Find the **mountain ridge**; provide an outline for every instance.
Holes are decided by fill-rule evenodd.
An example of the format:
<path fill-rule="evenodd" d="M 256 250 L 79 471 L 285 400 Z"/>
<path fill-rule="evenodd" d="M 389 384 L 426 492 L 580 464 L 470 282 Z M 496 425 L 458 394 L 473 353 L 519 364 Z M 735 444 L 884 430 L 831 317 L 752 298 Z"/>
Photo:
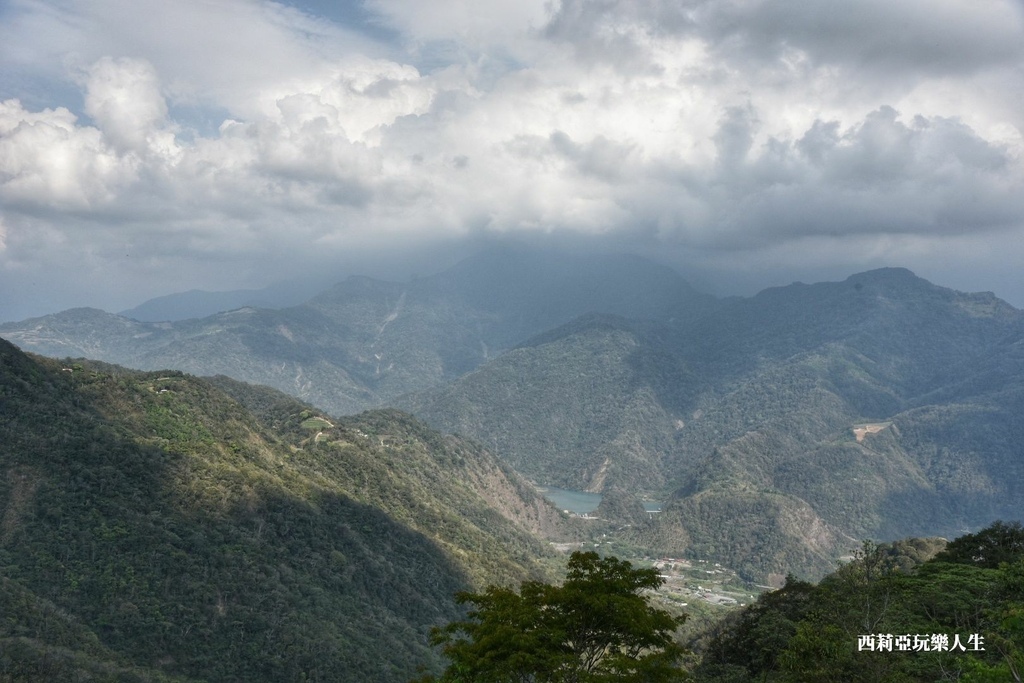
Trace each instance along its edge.
<path fill-rule="evenodd" d="M 666 323 L 641 325 L 608 317 L 587 316 L 543 334 L 443 388 L 407 397 L 401 405 L 439 427 L 490 443 L 529 478 L 570 489 L 625 489 L 647 498 L 663 496 L 662 514 L 633 538 L 654 551 L 715 558 L 755 581 L 796 568 L 818 576 L 862 537 L 885 538 L 942 533 L 950 536 L 1000 517 L 1019 516 L 1021 465 L 1012 447 L 1023 434 L 1014 411 L 1024 409 L 1024 376 L 1020 340 L 1024 338 L 1024 315 L 990 294 L 966 294 L 936 286 L 904 269 L 880 269 L 835 282 L 774 288 L 749 299 L 727 300 L 688 327 Z M 614 407 L 611 415 L 599 414 L 592 406 Z M 527 433 L 522 424 L 535 425 L 536 434 Z"/>
<path fill-rule="evenodd" d="M 118 670 L 142 680 L 295 680 L 299 677 L 407 681 L 421 664 L 438 665 L 428 643 L 429 628 L 455 617 L 454 591 L 550 576 L 543 560 L 554 552 L 532 534 L 530 527 L 552 530 L 569 523 L 510 470 L 477 445 L 431 431 L 419 421 L 393 411 L 379 411 L 335 421 L 293 398 L 233 382 L 233 391 L 246 402 L 262 401 L 267 408 L 258 416 L 210 382 L 174 371 L 138 372 L 79 360 L 67 364 L 25 354 L 0 340 L 0 600 L 16 606 L 0 623 L 4 652 L 29 668 L 56 661 L 51 679 L 71 680 L 87 671 Z M 50 604 L 78 626 L 64 628 L 32 616 Z M 504 501 L 502 510 L 486 501 Z"/>
<path fill-rule="evenodd" d="M 134 354 L 137 362 L 264 382 L 304 398 L 333 414 L 387 402 L 412 411 L 437 428 L 474 438 L 536 483 L 589 491 L 621 490 L 632 496 L 666 503 L 658 522 L 634 533 L 652 551 L 714 556 L 754 578 L 783 573 L 805 562 L 808 573 L 822 574 L 852 539 L 873 536 L 954 534 L 1000 517 L 1014 517 L 1019 467 L 1012 446 L 1024 437 L 1013 412 L 1024 409 L 1024 314 L 990 293 L 962 293 L 933 284 L 904 268 L 886 268 L 855 274 L 840 281 L 769 288 L 750 298 L 696 298 L 679 277 L 632 258 L 573 262 L 571 269 L 552 257 L 519 254 L 522 271 L 505 254 L 496 252 L 407 284 L 352 277 L 302 306 L 275 312 L 248 308 L 176 324 L 137 324 L 83 311 L 68 313 L 90 350 L 100 344 Z M 624 281 L 632 283 L 605 310 L 568 316 L 574 306 L 583 308 Z M 23 327 L 0 326 L 25 341 L 52 327 L 68 338 L 60 318 Z M 593 279 L 609 268 L 619 272 L 595 289 Z M 708 525 L 736 538 L 723 546 Z"/>
<path fill-rule="evenodd" d="M 272 386 L 314 403 L 337 416 L 383 405 L 402 394 L 439 386 L 471 370 L 523 340 L 598 307 L 622 315 L 640 312 L 669 315 L 705 309 L 713 299 L 697 292 L 671 270 L 636 257 L 549 255 L 526 249 L 508 249 L 483 253 L 441 273 L 404 284 L 363 277 L 350 277 L 298 306 L 278 310 L 242 308 L 199 319 L 147 324 L 83 308 L 0 326 L 0 334 L 28 350 L 46 355 L 87 357 L 143 369 L 172 367 L 200 375 L 226 374 L 245 381 Z"/>

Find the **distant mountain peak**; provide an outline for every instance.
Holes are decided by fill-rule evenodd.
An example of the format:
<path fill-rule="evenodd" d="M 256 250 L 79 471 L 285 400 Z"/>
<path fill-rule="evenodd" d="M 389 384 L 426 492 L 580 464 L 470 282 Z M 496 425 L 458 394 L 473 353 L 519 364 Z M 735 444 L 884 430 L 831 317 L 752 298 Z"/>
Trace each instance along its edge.
<path fill-rule="evenodd" d="M 904 267 L 884 267 L 855 274 L 848 277 L 845 282 L 855 284 L 866 284 L 870 283 L 894 286 L 917 286 L 938 287 L 927 280 L 918 276 L 910 270 Z"/>
<path fill-rule="evenodd" d="M 100 309 L 93 307 L 76 307 L 54 314 L 60 316 L 67 318 L 114 317 L 121 317 L 116 314 Z"/>
<path fill-rule="evenodd" d="M 900 266 L 886 266 L 851 275 L 847 280 L 854 280 L 860 278 L 871 278 L 875 277 L 894 278 L 902 278 L 921 279 L 908 268 Z"/>

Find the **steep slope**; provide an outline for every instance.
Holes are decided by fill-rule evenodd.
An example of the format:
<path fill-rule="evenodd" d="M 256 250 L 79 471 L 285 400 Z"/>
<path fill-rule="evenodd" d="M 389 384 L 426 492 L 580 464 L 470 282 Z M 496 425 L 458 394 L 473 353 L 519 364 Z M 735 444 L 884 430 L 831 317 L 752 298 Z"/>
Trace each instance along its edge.
<path fill-rule="evenodd" d="M 224 376 L 204 379 L 235 399 L 253 414 L 264 426 L 305 450 L 311 447 L 338 447 L 352 440 L 352 434 L 371 447 L 372 463 L 379 475 L 369 487 L 366 483 L 367 475 L 349 466 L 335 473 L 334 478 L 337 483 L 347 482 L 351 495 L 386 510 L 391 516 L 411 519 L 410 524 L 427 535 L 436 535 L 433 520 L 420 518 L 417 506 L 432 505 L 440 509 L 453 507 L 452 501 L 459 501 L 454 510 L 465 516 L 478 506 L 481 498 L 489 508 L 482 513 L 490 516 L 496 512 L 515 525 L 543 538 L 560 539 L 578 536 L 578 529 L 508 465 L 477 444 L 454 436 L 439 434 L 408 414 L 392 409 L 383 409 L 338 419 L 322 417 L 314 408 L 272 388 L 243 383 Z M 396 473 L 416 473 L 410 485 L 416 487 L 412 508 L 408 506 L 410 498 L 407 492 L 387 503 L 373 497 L 382 486 L 379 480 L 394 480 Z M 441 467 L 429 460 L 412 469 L 406 445 L 424 443 Z M 539 554 L 532 540 L 528 539 L 526 566 Z M 511 545 L 524 542 L 520 536 L 510 536 L 502 540 Z M 472 571 L 480 570 L 485 562 L 473 564 Z"/>
<path fill-rule="evenodd" d="M 0 575 L 0 681 L 131 681 L 135 683 L 189 683 L 189 679 L 131 665 L 125 658 L 102 645 L 96 633 L 49 601 L 39 597 L 16 582 Z"/>
<path fill-rule="evenodd" d="M 608 316 L 589 316 L 534 338 L 439 391 L 404 397 L 397 404 L 450 431 L 471 436 L 492 447 L 522 473 L 547 485 L 601 492 L 609 483 L 633 491 L 654 492 L 665 487 L 663 459 L 673 448 L 675 430 L 674 415 L 662 399 L 683 390 L 689 380 L 686 368 L 639 324 Z"/>
<path fill-rule="evenodd" d="M 542 483 L 587 490 L 619 489 L 668 499 L 661 515 L 633 536 L 655 549 L 715 558 L 758 579 L 796 569 L 820 575 L 858 538 L 934 534 L 951 536 L 1001 517 L 1021 515 L 1023 466 L 1016 445 L 1024 432 L 1019 416 L 1024 378 L 1024 321 L 1020 312 L 989 294 L 964 294 L 933 285 L 900 268 L 855 275 L 843 282 L 776 288 L 749 299 L 730 299 L 685 325 L 639 327 L 626 321 L 583 319 L 536 338 L 443 389 L 409 398 L 406 406 L 437 426 L 492 444 L 522 472 Z"/>
<path fill-rule="evenodd" d="M 250 390 L 273 409 L 258 418 L 211 383 L 173 372 L 143 373 L 83 362 L 68 366 L 27 356 L 0 339 L 0 573 L 4 596 L 19 606 L 4 615 L 2 634 L 21 666 L 64 652 L 73 671 L 120 668 L 206 680 L 408 680 L 417 665 L 433 658 L 425 640 L 430 626 L 455 616 L 453 591 L 544 575 L 535 559 L 551 552 L 515 519 L 538 528 L 557 526 L 558 515 L 507 469 L 478 447 L 435 432 L 395 411 L 370 413 L 335 424 L 292 399 Z M 487 503 L 481 491 L 503 503 L 501 512 Z"/>
<path fill-rule="evenodd" d="M 592 311 L 640 317 L 679 318 L 707 308 L 713 300 L 694 291 L 673 271 L 635 257 L 550 254 L 527 249 L 507 248 L 483 252 L 442 273 L 406 283 L 394 283 L 353 276 L 300 306 L 277 310 L 244 308 L 194 320 L 146 324 L 93 309 L 76 309 L 40 318 L 0 325 L 0 334 L 25 350 L 57 357 L 87 357 L 143 369 L 172 368 L 199 375 L 223 374 L 245 381 L 272 386 L 308 401 L 336 416 L 382 405 L 401 394 L 429 389 L 453 380 L 528 337 Z"/>

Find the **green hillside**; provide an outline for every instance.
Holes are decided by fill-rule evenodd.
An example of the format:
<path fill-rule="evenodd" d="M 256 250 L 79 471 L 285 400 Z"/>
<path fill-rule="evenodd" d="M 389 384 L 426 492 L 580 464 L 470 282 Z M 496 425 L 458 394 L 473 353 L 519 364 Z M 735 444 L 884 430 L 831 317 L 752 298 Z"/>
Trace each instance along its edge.
<path fill-rule="evenodd" d="M 5 606 L 0 621 L 0 680 L 57 680 L 47 672 L 97 676 L 94 680 L 165 680 L 164 675 L 211 681 L 266 680 L 407 680 L 418 666 L 435 660 L 426 642 L 430 627 L 455 617 L 454 591 L 548 575 L 538 560 L 551 552 L 527 528 L 558 530 L 560 516 L 517 477 L 477 446 L 435 433 L 402 413 L 377 411 L 338 422 L 280 394 L 233 383 L 234 394 L 261 408 L 258 416 L 211 383 L 175 372 L 140 373 L 87 362 L 61 363 L 27 356 L 0 340 L 0 598 Z"/>
<path fill-rule="evenodd" d="M 604 316 L 589 316 L 520 346 L 442 390 L 404 398 L 398 404 L 453 432 L 471 436 L 490 446 L 517 469 L 538 482 L 562 487 L 601 491 L 609 481 L 629 490 L 658 490 L 665 485 L 661 459 L 673 449 L 674 420 L 660 400 L 660 395 L 674 389 L 661 379 L 685 377 L 686 370 L 673 357 L 645 339 L 635 325 L 623 319 Z"/>
<path fill-rule="evenodd" d="M 789 570 L 822 576 L 861 539 L 963 533 L 997 518 L 1022 515 L 1024 470 L 1018 447 L 1024 433 L 1024 314 L 989 293 L 965 294 L 931 284 L 905 269 L 888 268 L 857 274 L 842 281 L 771 288 L 751 298 L 712 299 L 696 293 L 671 271 L 632 257 L 571 257 L 513 249 L 481 253 L 438 275 L 401 284 L 353 277 L 300 306 L 276 311 L 244 309 L 177 323 L 142 323 L 83 309 L 0 327 L 22 346 L 57 355 L 88 354 L 143 367 L 170 367 L 268 384 L 310 401 L 331 416 L 387 402 L 414 413 L 439 429 L 474 439 L 538 484 L 596 492 L 618 490 L 625 498 L 662 502 L 661 515 L 637 525 L 632 514 L 605 520 L 639 549 L 719 561 L 754 581 L 779 583 Z"/>
<path fill-rule="evenodd" d="M 712 558 L 741 571 L 748 579 L 780 581 L 788 570 L 821 575 L 860 538 L 937 534 L 953 536 L 997 518 L 1022 514 L 1024 470 L 1017 445 L 1024 439 L 1024 320 L 1020 312 L 988 294 L 964 294 L 937 287 L 899 268 L 856 275 L 843 282 L 779 287 L 749 299 L 725 300 L 719 307 L 685 323 L 644 324 L 610 317 L 586 317 L 537 337 L 444 388 L 410 397 L 400 404 L 434 424 L 490 444 L 524 474 L 542 483 L 595 491 L 618 489 L 665 501 L 662 514 L 628 535 L 653 551 Z"/>

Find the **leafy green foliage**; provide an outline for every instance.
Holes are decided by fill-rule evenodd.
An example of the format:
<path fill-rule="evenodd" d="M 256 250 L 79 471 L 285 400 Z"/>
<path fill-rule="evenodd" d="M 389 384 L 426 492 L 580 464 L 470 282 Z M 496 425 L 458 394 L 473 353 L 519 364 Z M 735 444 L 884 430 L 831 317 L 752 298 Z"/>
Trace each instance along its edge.
<path fill-rule="evenodd" d="M 472 258 L 445 273 L 408 284 L 351 278 L 301 306 L 279 311 L 244 309 L 175 324 L 144 324 L 84 309 L 0 327 L 27 347 L 61 355 L 89 350 L 136 365 L 223 373 L 284 388 L 334 414 L 395 400 L 441 429 L 480 441 L 537 483 L 598 492 L 621 490 L 641 499 L 665 501 L 664 515 L 642 526 L 630 506 L 604 506 L 612 524 L 632 524 L 629 542 L 654 552 L 716 560 L 752 579 L 777 585 L 788 571 L 819 577 L 852 548 L 849 539 L 958 534 L 996 518 L 1016 516 L 1024 493 L 1024 420 L 1024 314 L 989 294 L 966 294 L 932 285 L 902 268 L 878 269 L 837 282 L 772 288 L 750 298 L 711 299 L 694 294 L 675 274 L 631 258 L 575 259 L 511 251 Z M 315 439 L 321 425 L 315 414 L 295 423 L 285 406 L 273 422 Z M 173 417 L 155 406 L 149 418 L 160 431 L 172 428 Z M 339 441 L 325 430 L 320 439 Z"/>
<path fill-rule="evenodd" d="M 83 361 L 65 364 L 29 357 L 0 341 L 0 663 L 15 680 L 71 680 L 88 675 L 100 680 L 161 680 L 161 676 L 208 680 L 405 680 L 419 665 L 438 666 L 428 642 L 429 628 L 457 616 L 453 592 L 547 576 L 538 559 L 552 553 L 525 528 L 557 514 L 510 471 L 477 446 L 436 433 L 397 411 L 370 413 L 312 431 L 301 424 L 319 414 L 296 400 L 235 384 L 234 389 L 264 408 L 257 416 L 208 382 L 175 372 L 133 373 Z M 504 507 L 495 511 L 484 495 Z"/>
<path fill-rule="evenodd" d="M 864 544 L 856 559 L 823 579 L 817 586 L 790 578 L 782 589 L 762 595 L 754 604 L 724 622 L 711 639 L 695 674 L 698 681 L 855 682 L 895 681 L 913 683 L 939 680 L 986 681 L 1018 681 L 1024 657 L 1024 546 L 1005 553 L 998 568 L 975 560 L 980 539 L 1016 537 L 1020 525 L 1000 522 L 949 544 L 953 551 L 921 561 L 936 546 L 931 542 L 910 540 L 892 545 Z M 949 636 L 949 649 L 896 647 L 884 651 L 858 648 L 859 637 L 882 634 L 927 637 L 932 634 Z M 968 640 L 975 634 L 981 637 L 977 647 Z M 956 636 L 965 649 L 954 646 Z"/>
<path fill-rule="evenodd" d="M 629 563 L 613 557 L 601 558 L 595 553 L 575 553 L 569 558 L 567 577 L 561 587 L 532 581 L 523 583 L 518 593 L 509 589 L 492 586 L 482 593 L 460 593 L 459 602 L 471 605 L 467 618 L 436 630 L 434 640 L 452 662 L 439 681 L 503 681 L 568 682 L 632 681 L 654 683 L 680 680 L 685 676 L 677 664 L 684 651 L 673 639 L 673 633 L 683 620 L 651 606 L 644 592 L 657 588 L 662 582 L 654 569 L 636 569 Z"/>
<path fill-rule="evenodd" d="M 1019 521 L 1008 523 L 999 521 L 974 534 L 968 534 L 951 541 L 937 557 L 937 561 L 953 562 L 994 569 L 1003 563 L 1012 562 L 1016 559 L 1024 556 L 1024 529 Z"/>
<path fill-rule="evenodd" d="M 716 632 L 702 663 L 705 670 L 726 665 L 739 668 L 755 675 L 778 668 L 778 658 L 797 631 L 798 625 L 808 614 L 814 589 L 812 584 L 787 576 L 785 585 L 778 590 L 766 593 L 747 609 L 734 613 L 716 628 Z"/>

